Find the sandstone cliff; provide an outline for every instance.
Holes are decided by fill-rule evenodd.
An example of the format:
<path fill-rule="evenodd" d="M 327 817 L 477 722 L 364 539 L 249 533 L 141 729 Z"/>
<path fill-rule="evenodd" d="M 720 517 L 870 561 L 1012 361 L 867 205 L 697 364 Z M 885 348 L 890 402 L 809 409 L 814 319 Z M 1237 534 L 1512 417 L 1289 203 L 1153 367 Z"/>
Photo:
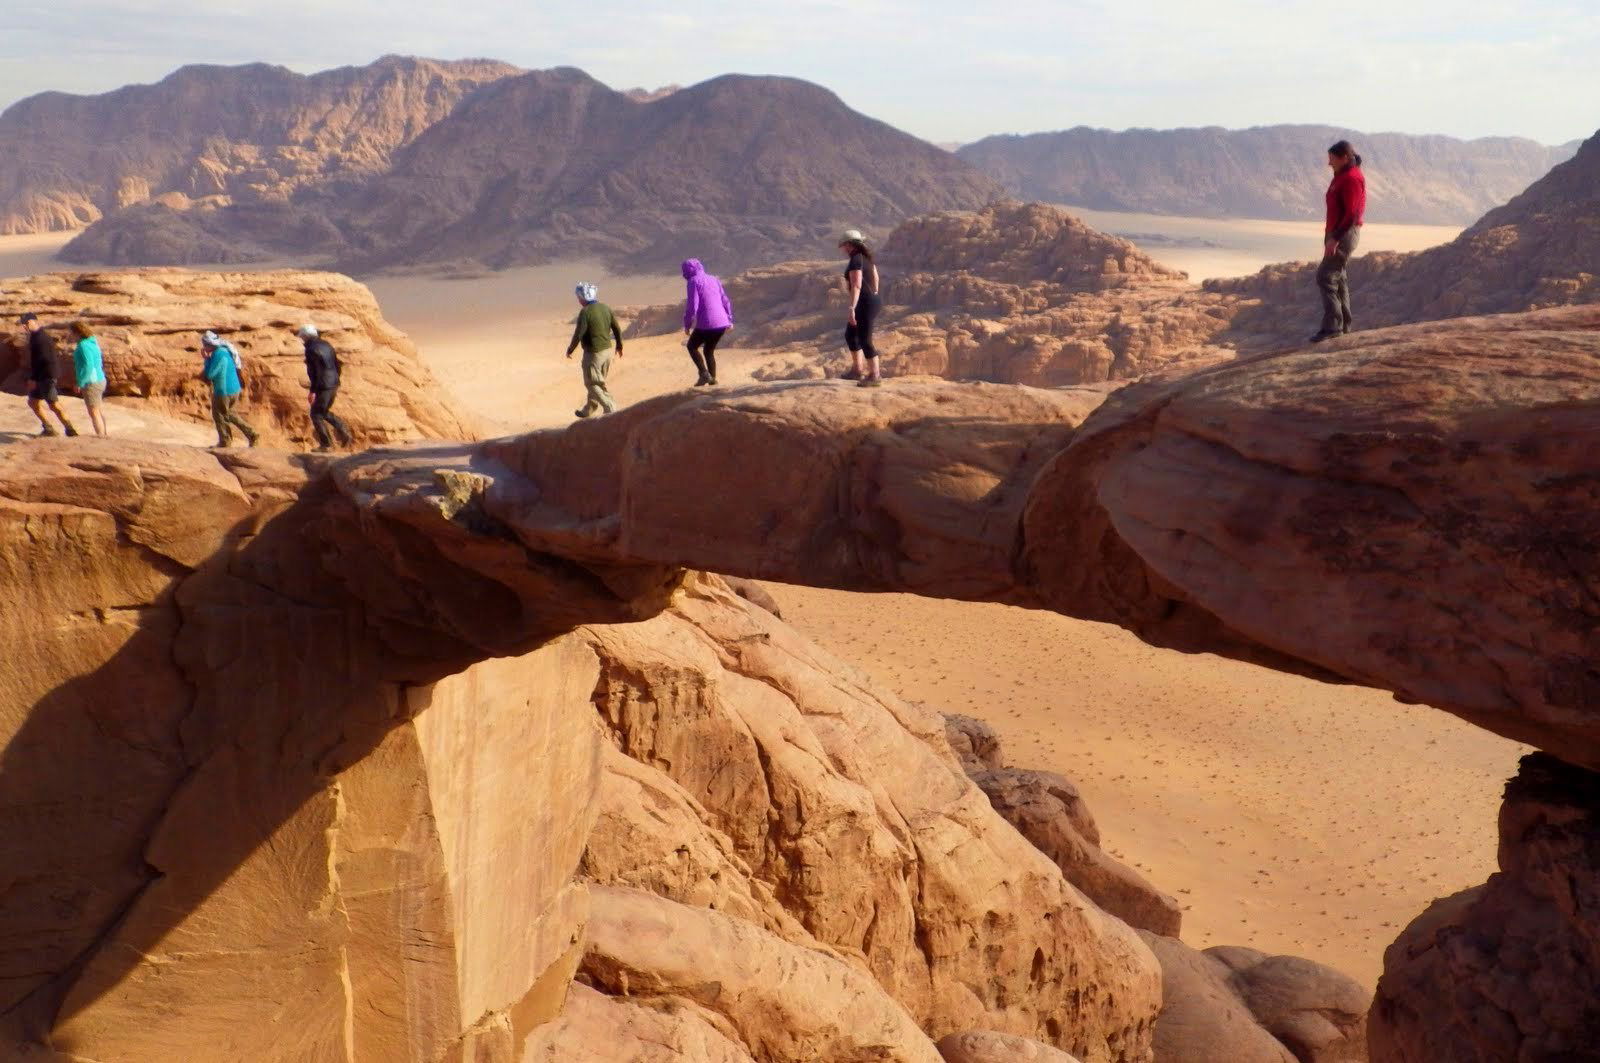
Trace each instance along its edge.
<path fill-rule="evenodd" d="M 1516 312 L 1600 300 L 1600 138 L 1599 134 L 1582 145 L 1574 156 L 1505 204 L 1489 212 L 1451 243 L 1417 253 L 1359 255 L 1349 269 L 1358 329 L 1476 314 Z M 1236 324 L 1241 343 L 1257 347 L 1301 342 L 1314 326 L 1318 316 L 1313 264 L 1293 263 L 1272 266 L 1251 277 L 1206 282 L 1207 292 L 1243 297 L 1254 304 L 1241 309 Z"/>
<path fill-rule="evenodd" d="M 935 209 L 976 207 L 1002 194 L 993 182 L 948 153 L 847 108 L 834 93 L 788 78 L 725 76 L 653 99 L 630 98 L 573 69 L 555 69 L 502 78 L 465 96 L 377 169 L 357 180 L 304 187 L 285 195 L 233 194 L 195 203 L 170 199 L 111 216 L 90 228 L 62 252 L 67 261 L 103 264 L 192 264 L 242 256 L 320 256 L 351 270 L 453 263 L 496 268 L 579 256 L 650 268 L 673 266 L 690 253 L 748 265 L 826 247 L 846 224 L 880 232 L 905 217 Z"/>
<path fill-rule="evenodd" d="M 0 234 L 77 229 L 124 208 L 154 200 L 179 205 L 216 199 L 280 201 L 384 171 L 394 152 L 440 119 L 475 88 L 519 72 L 508 64 L 479 60 L 448 62 L 391 56 L 364 67 L 341 68 L 307 77 L 270 65 L 184 67 L 154 85 L 131 86 L 89 98 L 49 92 L 17 102 L 0 115 Z M 167 264 L 175 259 L 147 254 L 144 261 Z M 207 261 L 242 261 L 235 257 L 210 257 Z"/>
<path fill-rule="evenodd" d="M 1518 193 L 1573 154 L 1576 143 L 1551 148 L 1524 139 L 1496 137 L 1465 141 L 1449 137 L 1387 133 L 1365 134 L 1325 126 L 1281 125 L 1238 130 L 1215 128 L 1115 131 L 1083 127 L 1041 134 L 994 136 L 960 148 L 958 154 L 1020 197 L 1096 209 L 1190 216 L 1317 220 L 1323 216 L 1326 148 L 1339 139 L 1351 139 L 1366 159 L 1374 222 L 1464 225 Z"/>
<path fill-rule="evenodd" d="M 886 373 L 1054 386 L 1121 381 L 1170 367 L 1199 365 L 1231 356 L 1220 337 L 1231 321 L 1236 300 L 1202 292 L 1124 240 L 1098 232 L 1058 207 L 1005 203 L 973 213 L 944 213 L 915 218 L 895 228 L 877 256 L 885 300 L 877 335 Z M 730 342 L 764 350 L 757 379 L 814 379 L 849 367 L 842 336 L 848 298 L 840 264 L 800 262 L 752 270 L 726 284 L 740 322 Z M 681 308 L 655 307 L 637 314 L 633 328 L 641 334 L 670 332 L 681 324 Z"/>
<path fill-rule="evenodd" d="M 242 415 L 260 430 L 269 444 L 309 445 L 313 440 L 308 414 L 303 346 L 293 333 L 303 322 L 315 323 L 339 352 L 344 368 L 337 411 L 347 423 L 360 446 L 439 438 L 473 438 L 480 434 L 476 423 L 421 363 L 410 340 L 384 318 L 370 290 L 342 275 L 309 272 L 215 273 L 172 270 L 64 273 L 0 282 L 0 322 L 14 322 L 22 311 L 36 311 L 58 342 L 62 386 L 72 384 L 71 338 L 66 328 L 74 319 L 90 322 L 101 341 L 110 400 L 210 425 L 210 383 L 200 378 L 200 332 L 211 328 L 237 347 L 244 365 Z M 24 391 L 28 360 L 25 334 L 9 324 L 0 339 L 0 384 L 13 391 Z"/>
<path fill-rule="evenodd" d="M 615 1000 L 578 992 L 571 1019 L 706 1049 L 706 1058 L 804 1059 L 788 1029 L 806 1029 L 844 1058 L 934 1060 L 930 1030 L 989 1031 L 1066 1046 L 1086 1061 L 1147 1058 L 1178 998 L 1158 999 L 1149 950 L 1067 884 L 1059 865 L 1023 841 L 963 773 L 940 718 L 867 689 L 763 611 L 680 566 L 820 584 L 1015 602 L 1123 624 L 1152 641 L 1382 686 L 1539 745 L 1573 765 L 1600 768 L 1597 714 L 1592 413 L 1600 392 L 1600 310 L 1590 307 L 1400 329 L 1121 390 L 1097 411 L 1083 393 L 918 380 L 871 391 L 803 383 L 666 397 L 596 422 L 490 443 L 379 451 L 340 461 L 75 439 L 0 450 L 0 626 L 17 655 L 0 699 L 7 882 L 0 918 L 4 1029 L 84 1060 L 149 1058 L 368 1059 L 516 1060 L 542 1044 L 573 971 Z M 1591 914 L 1548 883 L 1582 883 L 1584 834 L 1570 799 L 1544 791 L 1508 810 L 1508 882 L 1489 886 L 1490 915 L 1511 937 L 1456 962 L 1460 932 L 1391 959 L 1396 976 L 1374 1045 L 1453 1043 L 1436 970 L 1466 971 L 1473 995 L 1513 982 Z M 1356 1013 L 1336 979 L 1233 949 L 1202 965 L 1196 993 L 1225 993 L 1279 1044 L 1344 1056 Z M 1552 1033 L 1491 1031 L 1518 1046 L 1557 1048 L 1591 1021 L 1564 965 L 1550 961 L 1537 1002 Z M 1581 799 L 1588 773 L 1559 783 Z"/>

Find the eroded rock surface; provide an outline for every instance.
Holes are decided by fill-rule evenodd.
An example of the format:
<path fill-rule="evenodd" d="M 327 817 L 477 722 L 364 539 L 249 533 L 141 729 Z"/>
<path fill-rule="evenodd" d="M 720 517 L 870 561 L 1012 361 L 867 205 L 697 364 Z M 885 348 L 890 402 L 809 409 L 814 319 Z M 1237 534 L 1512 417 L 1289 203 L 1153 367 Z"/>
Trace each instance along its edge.
<path fill-rule="evenodd" d="M 24 311 L 35 311 L 57 340 L 63 388 L 73 383 L 69 323 L 81 319 L 93 325 L 103 350 L 109 398 L 210 426 L 210 384 L 201 378 L 200 333 L 212 328 L 237 348 L 243 364 L 242 415 L 262 432 L 267 445 L 307 445 L 313 441 L 308 412 L 303 346 L 293 333 L 302 323 L 314 323 L 337 349 L 344 367 L 336 412 L 345 420 L 360 447 L 429 439 L 474 439 L 480 434 L 475 418 L 459 407 L 422 363 L 408 337 L 385 320 L 370 290 L 345 276 L 307 271 L 216 273 L 179 270 L 60 273 L 0 282 L 0 321 L 13 322 Z M 24 390 L 28 359 L 23 333 L 8 327 L 0 337 L 0 382 L 13 391 Z"/>
<path fill-rule="evenodd" d="M 950 1035 L 940 1040 L 937 1047 L 945 1063 L 1078 1063 L 1073 1056 L 1035 1041 L 988 1031 L 979 1031 Z"/>
<path fill-rule="evenodd" d="M 1473 1063 L 1513 1059 L 1586 1059 L 1600 1042 L 1600 982 L 1600 776 L 1540 753 L 1525 758 L 1519 775 L 1508 784 L 1500 818 L 1499 871 L 1486 884 L 1439 901 L 1414 921 L 1388 950 L 1372 1016 L 1372 1058 L 1383 1063 L 1420 1063 L 1442 1059 Z"/>
<path fill-rule="evenodd" d="M 949 212 L 914 218 L 897 227 L 877 253 L 885 303 L 875 334 L 886 374 L 926 375 L 1053 387 L 1123 381 L 1161 370 L 1196 367 L 1232 357 L 1220 335 L 1230 324 L 1238 300 L 1203 292 L 1126 241 L 1097 231 L 1064 210 L 1040 204 L 1005 203 L 968 213 Z M 841 263 L 798 262 L 759 268 L 730 279 L 727 286 L 741 323 L 730 341 L 764 351 L 757 379 L 814 379 L 843 371 L 848 359 L 842 339 L 848 301 Z M 671 332 L 681 320 L 681 308 L 657 307 L 638 313 L 633 328 L 642 334 Z"/>

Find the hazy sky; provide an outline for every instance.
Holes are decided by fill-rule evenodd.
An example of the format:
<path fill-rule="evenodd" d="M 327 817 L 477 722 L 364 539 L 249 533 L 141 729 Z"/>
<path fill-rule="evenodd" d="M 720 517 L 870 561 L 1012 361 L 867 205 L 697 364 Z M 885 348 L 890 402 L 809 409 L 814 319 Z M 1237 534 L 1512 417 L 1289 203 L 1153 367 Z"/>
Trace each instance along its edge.
<path fill-rule="evenodd" d="M 823 83 L 859 110 L 936 141 L 1088 125 L 1116 128 L 1316 122 L 1372 131 L 1439 132 L 1465 137 L 1513 133 L 1552 143 L 1588 136 L 1600 126 L 1600 0 L 1135 0 L 1018 0 L 999 4 L 939 0 L 743 0 L 735 3 L 487 0 L 447 3 L 406 0 L 0 0 L 0 106 L 43 89 L 92 92 L 159 78 L 182 63 L 270 61 L 304 72 L 367 61 L 389 52 L 445 57 L 490 56 L 528 67 L 578 66 L 615 87 L 689 84 L 726 72 L 794 75 Z"/>

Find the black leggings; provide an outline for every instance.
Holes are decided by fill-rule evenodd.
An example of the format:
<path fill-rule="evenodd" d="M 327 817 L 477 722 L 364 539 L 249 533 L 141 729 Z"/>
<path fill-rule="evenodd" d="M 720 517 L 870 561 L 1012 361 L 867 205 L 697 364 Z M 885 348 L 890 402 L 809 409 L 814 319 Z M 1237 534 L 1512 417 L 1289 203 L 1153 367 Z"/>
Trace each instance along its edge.
<path fill-rule="evenodd" d="M 875 294 L 861 293 L 855 309 L 855 325 L 847 325 L 845 332 L 845 341 L 849 350 L 853 353 L 860 352 L 869 360 L 879 357 L 873 342 L 873 327 L 875 319 L 881 307 L 881 298 Z"/>
<path fill-rule="evenodd" d="M 337 434 L 341 443 L 348 446 L 351 442 L 351 434 L 343 420 L 330 411 L 339 388 L 335 386 L 314 392 L 310 408 L 310 414 L 316 439 L 320 447 L 328 447 L 333 442 L 329 431 L 330 425 Z"/>
<path fill-rule="evenodd" d="M 728 329 L 701 329 L 697 328 L 691 334 L 688 340 L 688 350 L 696 367 L 702 375 L 715 379 L 716 371 L 715 349 Z"/>

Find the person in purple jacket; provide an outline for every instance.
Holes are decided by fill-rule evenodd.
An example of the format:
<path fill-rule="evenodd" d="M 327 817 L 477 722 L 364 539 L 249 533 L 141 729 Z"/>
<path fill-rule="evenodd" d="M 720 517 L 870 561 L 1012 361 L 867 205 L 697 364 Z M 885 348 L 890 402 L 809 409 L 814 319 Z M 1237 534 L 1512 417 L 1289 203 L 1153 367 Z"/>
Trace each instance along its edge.
<path fill-rule="evenodd" d="M 689 353 L 699 373 L 695 386 L 717 385 L 715 351 L 722 338 L 733 326 L 733 313 L 730 301 L 719 279 L 706 272 L 700 260 L 690 259 L 682 262 L 681 271 L 687 285 L 684 327 Z"/>

